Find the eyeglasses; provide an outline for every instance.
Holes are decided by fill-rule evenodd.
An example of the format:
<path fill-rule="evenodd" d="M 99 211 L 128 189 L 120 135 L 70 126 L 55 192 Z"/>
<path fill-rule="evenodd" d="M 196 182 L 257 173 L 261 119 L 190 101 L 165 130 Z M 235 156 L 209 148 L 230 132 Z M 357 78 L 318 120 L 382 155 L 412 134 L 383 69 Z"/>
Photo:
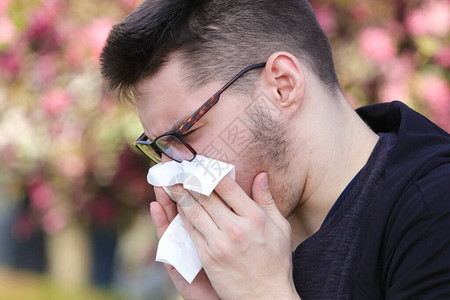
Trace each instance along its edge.
<path fill-rule="evenodd" d="M 189 129 L 196 124 L 198 120 L 206 114 L 218 101 L 221 94 L 232 84 L 245 73 L 253 69 L 264 67 L 266 63 L 260 63 L 258 64 L 250 65 L 242 70 L 227 83 L 192 114 L 177 130 L 165 133 L 159 136 L 153 141 L 149 140 L 145 133 L 142 134 L 134 143 L 134 144 L 138 149 L 157 163 L 161 162 L 162 153 L 174 160 L 181 163 L 183 160 L 190 161 L 196 158 L 197 152 L 187 142 L 184 137 Z"/>

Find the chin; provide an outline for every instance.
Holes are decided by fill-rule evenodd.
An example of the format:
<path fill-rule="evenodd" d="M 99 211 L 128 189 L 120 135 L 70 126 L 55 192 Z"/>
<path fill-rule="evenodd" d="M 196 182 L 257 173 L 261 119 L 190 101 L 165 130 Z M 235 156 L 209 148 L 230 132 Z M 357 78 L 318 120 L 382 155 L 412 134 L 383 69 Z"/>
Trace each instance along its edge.
<path fill-rule="evenodd" d="M 300 198 L 295 196 L 295 189 L 290 185 L 292 185 L 287 178 L 283 178 L 283 176 L 273 174 L 269 174 L 269 185 L 270 191 L 275 202 L 281 214 L 286 218 L 290 215 L 295 208 Z M 275 178 L 279 178 L 279 180 L 273 179 Z"/>

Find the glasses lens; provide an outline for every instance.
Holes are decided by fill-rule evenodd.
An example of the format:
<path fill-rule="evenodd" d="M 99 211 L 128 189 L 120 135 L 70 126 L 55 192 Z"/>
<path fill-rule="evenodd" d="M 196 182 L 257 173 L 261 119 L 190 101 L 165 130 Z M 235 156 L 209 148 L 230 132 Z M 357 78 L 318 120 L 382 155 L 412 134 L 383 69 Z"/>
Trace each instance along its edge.
<path fill-rule="evenodd" d="M 189 161 L 193 159 L 194 155 L 179 139 L 171 135 L 166 135 L 158 138 L 155 142 L 161 151 L 166 155 L 175 160 L 180 162 L 184 160 Z"/>
<path fill-rule="evenodd" d="M 135 145 L 137 147 L 145 154 L 153 160 L 154 162 L 159 163 L 161 162 L 161 154 L 156 152 L 150 145 L 142 143 L 136 142 Z"/>

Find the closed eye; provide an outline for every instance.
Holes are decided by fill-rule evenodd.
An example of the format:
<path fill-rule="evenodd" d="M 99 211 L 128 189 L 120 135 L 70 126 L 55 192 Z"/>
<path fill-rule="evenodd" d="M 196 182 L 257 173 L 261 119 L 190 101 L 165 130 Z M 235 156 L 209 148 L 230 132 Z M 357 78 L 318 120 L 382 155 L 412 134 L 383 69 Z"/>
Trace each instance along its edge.
<path fill-rule="evenodd" d="M 195 129 L 183 135 L 185 136 L 189 136 L 190 135 L 198 129 L 199 128 Z"/>
<path fill-rule="evenodd" d="M 184 133 L 184 137 L 191 136 L 192 136 L 193 133 L 200 129 L 204 126 L 206 125 L 204 124 L 198 124 L 200 125 L 195 124 L 197 125 L 193 126 L 195 128 L 191 128 L 192 130 L 185 134 Z M 191 137 L 192 140 L 195 137 Z M 198 137 L 197 133 L 195 136 Z"/>

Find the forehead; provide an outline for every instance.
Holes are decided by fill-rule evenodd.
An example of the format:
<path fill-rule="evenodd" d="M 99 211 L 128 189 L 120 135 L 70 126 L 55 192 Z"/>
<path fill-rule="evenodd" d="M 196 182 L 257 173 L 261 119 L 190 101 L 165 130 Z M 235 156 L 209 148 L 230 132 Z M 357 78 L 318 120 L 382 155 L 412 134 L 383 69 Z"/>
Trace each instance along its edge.
<path fill-rule="evenodd" d="M 212 95 L 219 84 L 210 83 L 200 88 L 191 88 L 186 77 L 186 72 L 179 61 L 175 59 L 170 59 L 157 73 L 149 78 L 142 79 L 136 86 L 136 92 L 135 96 L 138 115 L 146 133 L 151 139 L 170 130 L 173 124 L 183 120 L 191 114 Z"/>

